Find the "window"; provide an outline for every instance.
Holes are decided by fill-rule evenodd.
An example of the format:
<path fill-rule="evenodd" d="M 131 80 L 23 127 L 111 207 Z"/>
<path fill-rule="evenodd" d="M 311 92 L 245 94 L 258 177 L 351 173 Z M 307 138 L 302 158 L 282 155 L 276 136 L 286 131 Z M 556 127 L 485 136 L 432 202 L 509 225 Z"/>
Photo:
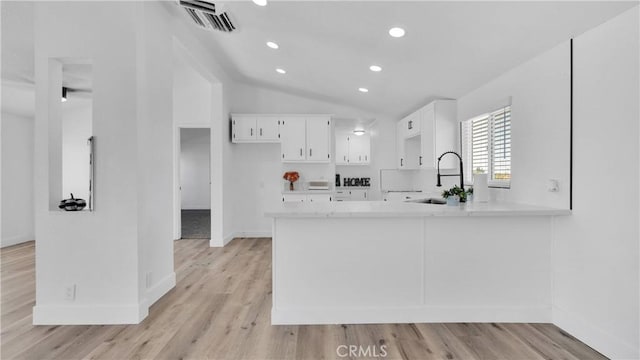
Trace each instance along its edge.
<path fill-rule="evenodd" d="M 511 107 L 507 106 L 496 111 L 476 117 L 462 123 L 463 151 L 466 165 L 464 170 L 468 174 L 488 174 L 489 185 L 493 187 L 509 187 L 511 178 Z"/>

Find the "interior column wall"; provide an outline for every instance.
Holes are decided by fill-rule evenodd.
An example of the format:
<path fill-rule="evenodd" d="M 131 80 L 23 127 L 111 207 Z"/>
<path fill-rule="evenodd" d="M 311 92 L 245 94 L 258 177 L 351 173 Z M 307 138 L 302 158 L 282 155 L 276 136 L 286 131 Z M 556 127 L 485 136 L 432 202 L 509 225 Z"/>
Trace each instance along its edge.
<path fill-rule="evenodd" d="M 607 356 L 620 359 L 636 359 L 640 356 L 639 295 L 639 202 L 640 164 L 639 147 L 640 113 L 638 101 L 640 94 L 639 57 L 640 47 L 638 6 L 574 39 L 574 130 L 573 215 L 556 219 L 553 255 L 554 272 L 553 315 L 554 323 Z"/>
<path fill-rule="evenodd" d="M 35 3 L 35 73 L 36 95 L 35 148 L 35 210 L 37 247 L 36 252 L 36 301 L 33 318 L 34 324 L 47 324 L 136 323 L 146 316 L 146 307 L 139 304 L 138 253 L 138 185 L 136 87 L 136 29 L 135 8 L 133 3 L 55 2 Z M 96 195 L 95 212 L 69 213 L 50 209 L 49 200 L 50 189 L 49 156 L 49 127 L 53 120 L 49 105 L 60 99 L 59 91 L 55 84 L 50 85 L 50 62 L 51 58 L 90 58 L 93 66 L 94 106 L 93 133 L 96 139 Z M 75 295 L 72 299 L 66 296 L 68 287 L 75 287 Z M 87 15 L 95 13 L 103 14 L 98 18 Z"/>

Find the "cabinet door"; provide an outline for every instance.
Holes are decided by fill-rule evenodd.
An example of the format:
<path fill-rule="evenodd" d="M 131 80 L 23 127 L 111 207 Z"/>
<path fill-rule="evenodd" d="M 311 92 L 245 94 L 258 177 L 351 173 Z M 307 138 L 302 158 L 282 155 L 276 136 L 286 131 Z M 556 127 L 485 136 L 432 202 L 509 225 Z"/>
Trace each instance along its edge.
<path fill-rule="evenodd" d="M 280 127 L 281 153 L 282 151 L 281 157 L 282 161 L 300 161 L 305 160 L 306 147 L 305 144 L 305 131 L 306 127 L 304 118 L 299 118 L 289 117 L 291 118 L 282 119 Z"/>
<path fill-rule="evenodd" d="M 403 121 L 398 121 L 396 128 L 396 147 L 397 169 L 404 169 L 406 164 L 405 159 L 405 132 L 404 128 L 405 122 Z"/>
<path fill-rule="evenodd" d="M 232 121 L 233 133 L 233 141 L 236 142 L 248 141 L 252 141 L 256 139 L 256 117 L 233 117 Z"/>
<path fill-rule="evenodd" d="M 434 107 L 435 111 L 434 142 L 434 166 L 437 166 L 437 157 L 447 151 L 454 151 L 459 152 L 459 146 L 458 142 L 459 134 L 459 125 L 456 118 L 456 107 L 454 101 L 437 101 Z M 457 169 L 459 166 L 459 160 L 453 155 L 447 155 L 447 157 L 443 158 L 440 164 L 440 169 Z"/>
<path fill-rule="evenodd" d="M 359 190 L 350 190 L 351 194 L 351 201 L 364 201 L 368 200 L 368 190 L 361 190 L 357 189 Z"/>
<path fill-rule="evenodd" d="M 315 162 L 329 162 L 330 158 L 330 119 L 327 117 L 319 117 L 313 118 L 306 118 L 306 147 L 307 151 L 305 160 Z"/>
<path fill-rule="evenodd" d="M 438 154 L 435 153 L 435 145 L 434 141 L 436 136 L 435 131 L 435 105 L 429 105 L 421 109 L 422 115 L 421 138 L 421 143 L 420 168 L 435 168 Z"/>
<path fill-rule="evenodd" d="M 312 202 L 329 202 L 332 200 L 332 196 L 329 194 L 311 194 L 307 195 L 307 201 Z"/>
<path fill-rule="evenodd" d="M 356 137 L 356 135 L 350 137 L 349 146 L 349 163 L 354 164 L 370 164 L 370 134 L 364 134 Z"/>
<path fill-rule="evenodd" d="M 282 196 L 283 202 L 304 202 L 307 200 L 307 196 L 303 194 L 283 194 Z"/>
<path fill-rule="evenodd" d="M 336 133 L 335 141 L 335 145 L 336 149 L 335 153 L 336 165 L 345 165 L 349 163 L 349 146 L 350 136 L 344 133 Z"/>
<path fill-rule="evenodd" d="M 279 126 L 280 122 L 279 118 L 273 117 L 258 117 L 256 120 L 256 129 L 257 137 L 258 141 L 263 142 L 279 142 Z"/>

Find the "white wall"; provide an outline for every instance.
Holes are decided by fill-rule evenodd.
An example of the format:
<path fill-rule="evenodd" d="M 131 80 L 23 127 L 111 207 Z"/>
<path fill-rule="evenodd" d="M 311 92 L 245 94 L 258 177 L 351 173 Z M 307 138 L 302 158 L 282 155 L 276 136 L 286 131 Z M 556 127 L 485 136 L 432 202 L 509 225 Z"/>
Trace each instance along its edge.
<path fill-rule="evenodd" d="M 235 85 L 233 81 L 221 66 L 216 55 L 206 44 L 211 41 L 210 33 L 202 31 L 179 17 L 175 17 L 171 23 L 174 36 L 174 55 L 178 54 L 188 61 L 189 66 L 195 69 L 199 75 L 211 84 L 210 96 L 208 101 L 211 105 L 211 118 L 210 122 L 211 130 L 211 207 L 212 219 L 211 223 L 212 231 L 210 242 L 211 246 L 223 246 L 230 238 L 233 233 L 233 212 L 236 195 L 228 190 L 236 180 L 229 169 L 233 166 L 232 157 L 232 147 L 229 140 L 230 126 L 228 115 L 230 111 L 229 104 L 232 90 Z M 160 4 L 171 13 L 181 11 L 168 1 Z M 176 174 L 174 191 L 178 183 Z M 207 126 L 199 124 L 194 125 L 198 127 Z"/>
<path fill-rule="evenodd" d="M 569 89 L 570 65 L 570 51 L 568 41 L 513 69 L 466 95 L 458 99 L 458 120 L 464 121 L 496 109 L 502 106 L 504 101 L 510 97 L 512 101 L 512 136 L 512 177 L 510 189 L 491 189 L 493 198 L 502 201 L 517 202 L 563 208 L 569 208 L 569 133 L 570 93 Z M 549 178 L 559 180 L 560 192 L 547 192 L 546 182 Z"/>
<path fill-rule="evenodd" d="M 8 246 L 35 239 L 34 226 L 33 203 L 33 179 L 34 119 L 15 115 L 10 113 L 2 112 L 1 117 L 1 143 L 2 167 L 1 171 L 2 177 L 2 208 L 1 247 Z"/>
<path fill-rule="evenodd" d="M 210 180 L 210 151 L 211 141 L 209 128 L 182 128 L 180 135 L 181 144 L 180 161 L 181 208 L 184 209 L 211 209 L 210 193 L 211 191 Z"/>
<path fill-rule="evenodd" d="M 252 236 L 271 236 L 271 220 L 264 217 L 264 211 L 281 200 L 281 194 L 284 184 L 282 176 L 285 171 L 296 170 L 307 180 L 318 177 L 328 178 L 334 184 L 335 165 L 331 164 L 316 165 L 304 164 L 283 164 L 280 160 L 280 144 L 232 144 L 233 156 L 233 164 L 230 168 L 235 179 L 228 189 L 234 197 L 233 222 L 233 232 L 228 237 L 245 235 Z M 371 194 L 373 199 L 380 199 L 378 180 L 380 168 L 395 168 L 395 120 L 390 120 L 383 115 L 369 113 L 353 107 L 295 95 L 261 87 L 244 84 L 236 84 L 231 95 L 230 109 L 232 113 L 330 114 L 339 119 L 378 119 L 371 130 L 371 162 L 369 166 L 348 167 L 340 166 L 337 172 L 351 176 L 372 176 Z M 228 133 L 225 141 L 230 142 Z M 332 144 L 332 154 L 335 149 Z"/>
<path fill-rule="evenodd" d="M 90 148 L 87 142 L 92 133 L 92 105 L 90 99 L 75 98 L 70 94 L 67 101 L 61 104 L 62 109 L 62 192 L 59 199 L 68 199 L 73 192 L 75 198 L 80 198 L 89 201 L 89 189 L 90 167 L 89 160 Z"/>
<path fill-rule="evenodd" d="M 639 206 L 640 162 L 639 59 L 639 19 L 637 7 L 574 39 L 574 203 L 572 216 L 558 218 L 556 222 L 553 254 L 554 274 L 553 313 L 554 323 L 607 356 L 616 359 L 636 359 L 640 356 L 639 303 Z"/>
<path fill-rule="evenodd" d="M 35 67 L 36 101 L 35 144 L 35 196 L 36 236 L 38 243 L 36 250 L 36 303 L 33 320 L 35 324 L 114 323 L 135 323 L 146 316 L 147 308 L 140 304 L 138 269 L 138 147 L 137 113 L 135 4 L 129 3 L 35 3 Z M 50 83 L 50 78 L 61 80 L 61 68 L 52 65 L 48 59 L 61 57 L 88 58 L 93 62 L 94 106 L 93 132 L 96 137 L 96 212 L 68 213 L 50 209 L 50 193 L 52 201 L 57 197 L 55 188 L 50 189 L 50 180 L 49 163 L 57 164 L 55 146 L 60 135 L 53 126 L 60 118 L 59 84 Z M 76 284 L 76 298 L 72 301 L 65 299 L 65 288 Z M 103 14 L 98 18 L 87 15 L 97 13 Z"/>

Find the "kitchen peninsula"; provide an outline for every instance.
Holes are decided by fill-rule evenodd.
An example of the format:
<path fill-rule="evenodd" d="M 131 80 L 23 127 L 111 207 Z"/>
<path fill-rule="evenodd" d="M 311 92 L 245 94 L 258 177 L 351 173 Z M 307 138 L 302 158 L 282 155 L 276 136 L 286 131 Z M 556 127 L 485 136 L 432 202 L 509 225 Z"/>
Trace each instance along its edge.
<path fill-rule="evenodd" d="M 266 213 L 273 218 L 273 295 L 272 324 L 397 323 L 426 322 L 551 322 L 551 242 L 554 217 L 571 214 L 568 210 L 514 204 L 474 203 L 458 206 L 370 201 L 368 202 L 284 203 Z"/>

